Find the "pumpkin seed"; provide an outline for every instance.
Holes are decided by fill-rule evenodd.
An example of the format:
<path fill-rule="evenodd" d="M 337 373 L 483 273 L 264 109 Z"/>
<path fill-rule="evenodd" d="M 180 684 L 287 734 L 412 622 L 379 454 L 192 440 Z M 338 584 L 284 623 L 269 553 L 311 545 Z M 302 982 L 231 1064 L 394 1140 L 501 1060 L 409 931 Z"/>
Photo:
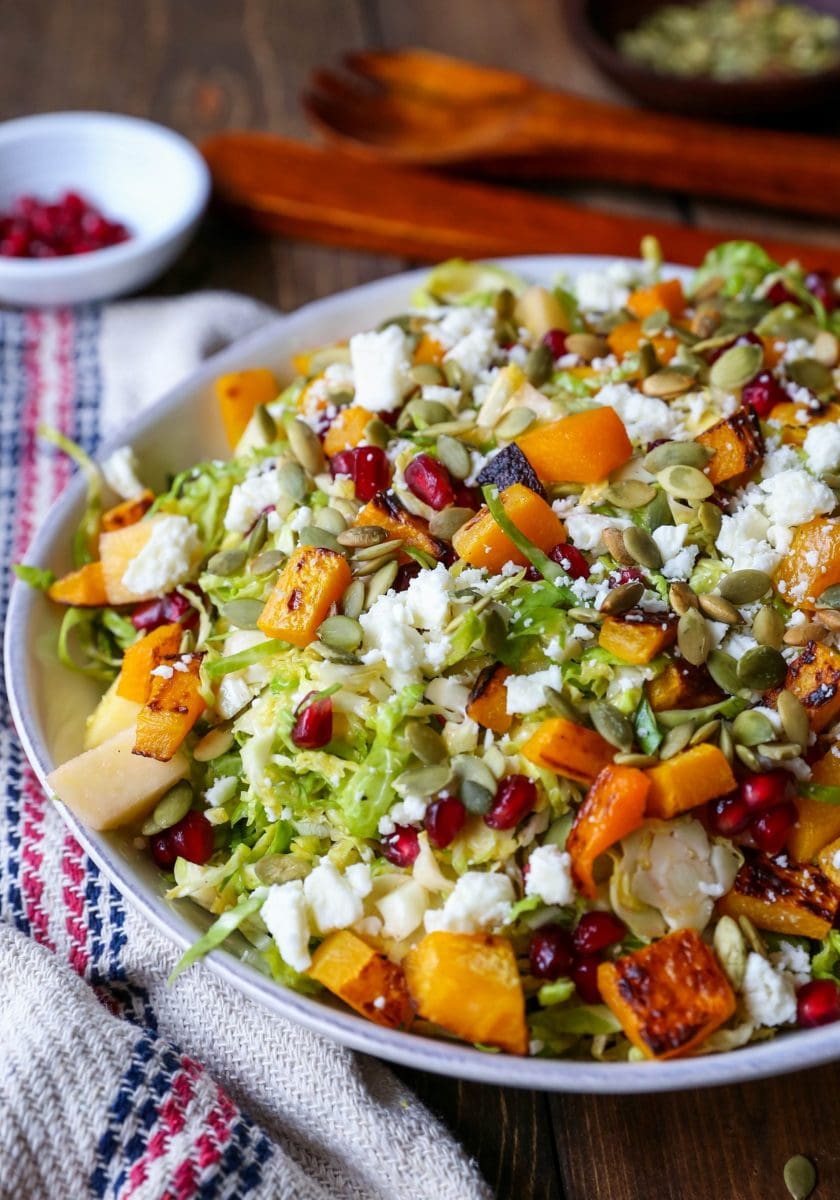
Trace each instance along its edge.
<path fill-rule="evenodd" d="M 697 302 L 708 299 L 719 294 L 726 283 L 726 277 L 719 275 L 713 275 L 704 281 L 694 292 L 692 298 Z"/>
<path fill-rule="evenodd" d="M 782 639 L 783 644 L 794 646 L 807 645 L 810 641 L 820 642 L 824 640 L 827 634 L 827 630 L 823 625 L 816 622 L 806 622 L 799 625 L 789 627 L 785 632 Z"/>
<path fill-rule="evenodd" d="M 191 808 L 193 800 L 193 794 L 192 787 L 186 781 L 181 781 L 170 788 L 154 808 L 152 814 L 142 826 L 141 833 L 146 837 L 154 836 L 175 825 L 182 819 Z"/>
<path fill-rule="evenodd" d="M 278 466 L 276 474 L 276 481 L 282 493 L 297 503 L 303 502 L 308 490 L 306 473 L 298 462 L 288 461 Z"/>
<path fill-rule="evenodd" d="M 699 727 L 693 734 L 690 739 L 689 745 L 694 746 L 714 739 L 720 731 L 721 723 L 720 719 L 712 719 Z"/>
<path fill-rule="evenodd" d="M 773 725 L 765 715 L 755 710 L 748 710 L 737 715 L 732 723 L 732 733 L 737 743 L 752 747 L 772 741 L 775 731 Z"/>
<path fill-rule="evenodd" d="M 298 546 L 321 548 L 345 555 L 349 553 L 338 541 L 335 535 L 313 525 L 302 527 L 298 534 Z"/>
<path fill-rule="evenodd" d="M 277 438 L 278 430 L 276 421 L 265 404 L 260 404 L 255 409 L 254 414 L 259 431 L 266 445 L 273 443 Z"/>
<path fill-rule="evenodd" d="M 261 513 L 252 529 L 245 547 L 247 557 L 250 558 L 254 556 L 261 550 L 267 539 L 268 533 L 268 518 L 266 513 Z"/>
<path fill-rule="evenodd" d="M 769 576 L 764 572 L 752 569 L 745 569 L 731 572 L 722 579 L 719 586 L 720 595 L 737 606 L 754 603 L 764 597 L 773 585 Z"/>
<path fill-rule="evenodd" d="M 240 572 L 244 566 L 247 559 L 247 550 L 243 547 L 216 552 L 206 563 L 206 571 L 219 576 L 228 577 Z"/>
<path fill-rule="evenodd" d="M 747 959 L 747 950 L 744 935 L 735 920 L 728 916 L 722 916 L 716 925 L 713 937 L 713 947 L 721 966 L 734 989 L 739 992 L 743 982 Z"/>
<path fill-rule="evenodd" d="M 737 608 L 722 596 L 709 593 L 699 595 L 698 600 L 700 610 L 713 620 L 732 625 L 737 624 L 742 620 L 741 615 Z"/>
<path fill-rule="evenodd" d="M 418 398 L 410 401 L 403 409 L 397 424 L 397 429 L 405 429 L 413 426 L 419 430 L 451 420 L 452 412 L 447 406 L 438 401 L 427 400 Z"/>
<path fill-rule="evenodd" d="M 640 480 L 623 480 L 610 485 L 606 492 L 605 499 L 618 508 L 632 510 L 643 507 L 651 502 L 657 495 L 656 489 L 650 485 Z"/>
<path fill-rule="evenodd" d="M 664 492 L 658 491 L 655 497 L 645 509 L 641 516 L 643 526 L 651 532 L 658 528 L 673 525 L 674 521 L 670 511 L 669 499 Z"/>
<path fill-rule="evenodd" d="M 727 759 L 731 765 L 734 757 L 734 739 L 732 738 L 731 729 L 727 722 L 722 722 L 718 744 L 721 751 Z"/>
<path fill-rule="evenodd" d="M 507 624 L 499 610 L 491 607 L 486 612 L 484 619 L 484 629 L 482 635 L 482 641 L 484 646 L 494 657 L 498 657 L 503 650 L 507 640 Z"/>
<path fill-rule="evenodd" d="M 810 736 L 810 725 L 807 712 L 798 698 L 790 691 L 783 689 L 777 697 L 776 706 L 784 731 L 790 742 L 796 743 L 802 748 L 807 747 Z"/>
<path fill-rule="evenodd" d="M 822 365 L 828 368 L 836 367 L 840 358 L 840 343 L 835 335 L 827 330 L 821 330 L 813 341 L 812 352 L 814 359 Z"/>
<path fill-rule="evenodd" d="M 752 772 L 760 772 L 762 768 L 757 754 L 751 749 L 741 744 L 734 745 L 734 752 L 738 759 Z"/>
<path fill-rule="evenodd" d="M 703 501 L 697 509 L 697 517 L 704 533 L 714 540 L 719 536 L 722 524 L 722 512 L 716 505 L 708 501 Z"/>
<path fill-rule="evenodd" d="M 725 392 L 731 392 L 741 387 L 756 375 L 763 361 L 763 347 L 751 343 L 733 345 L 727 350 L 713 363 L 709 373 L 709 381 L 712 387 Z"/>
<path fill-rule="evenodd" d="M 220 615 L 230 624 L 241 629 L 256 629 L 258 620 L 264 608 L 264 603 L 260 600 L 239 598 L 229 601 L 221 606 Z"/>
<path fill-rule="evenodd" d="M 698 609 L 698 598 L 688 584 L 677 580 L 669 586 L 668 598 L 670 606 L 677 615 L 681 616 L 690 608 Z"/>
<path fill-rule="evenodd" d="M 552 352 L 546 344 L 539 342 L 528 354 L 524 366 L 524 372 L 529 382 L 535 387 L 539 387 L 550 379 L 553 371 L 554 359 Z"/>
<path fill-rule="evenodd" d="M 632 749 L 634 734 L 631 722 L 612 705 L 605 701 L 596 701 L 590 706 L 589 715 L 596 730 L 605 740 L 618 749 L 628 753 Z"/>
<path fill-rule="evenodd" d="M 677 499 L 698 501 L 707 499 L 714 491 L 714 486 L 706 475 L 695 467 L 684 465 L 673 465 L 664 469 L 657 474 L 657 479 L 664 490 L 672 497 Z"/>
<path fill-rule="evenodd" d="M 526 406 L 519 406 L 509 411 L 494 428 L 494 433 L 497 438 L 504 441 L 512 441 L 531 427 L 536 419 L 536 414 Z"/>
<path fill-rule="evenodd" d="M 811 1160 L 802 1155 L 793 1155 L 785 1164 L 783 1171 L 783 1177 L 785 1185 L 793 1200 L 806 1200 L 812 1194 L 817 1182 L 816 1170 Z"/>
<path fill-rule="evenodd" d="M 451 540 L 455 533 L 468 521 L 476 515 L 474 509 L 463 507 L 451 506 L 434 514 L 429 522 L 429 531 L 433 536 L 447 540 Z"/>
<path fill-rule="evenodd" d="M 687 747 L 692 737 L 695 725 L 691 722 L 686 722 L 669 730 L 658 749 L 659 760 L 666 761 L 675 756 Z"/>
<path fill-rule="evenodd" d="M 818 597 L 818 604 L 819 608 L 835 609 L 840 610 L 840 584 L 835 584 L 825 589 Z"/>
<path fill-rule="evenodd" d="M 638 350 L 639 360 L 639 373 L 641 378 L 647 378 L 660 370 L 662 365 L 657 357 L 655 350 L 652 344 L 647 341 L 643 341 L 640 345 Z"/>
<path fill-rule="evenodd" d="M 710 451 L 703 445 L 695 441 L 669 441 L 655 447 L 645 455 L 642 464 L 649 473 L 656 475 L 667 467 L 676 466 L 689 466 L 698 468 L 706 465 L 712 456 Z"/>
<path fill-rule="evenodd" d="M 615 527 L 609 527 L 602 532 L 602 539 L 609 553 L 617 563 L 624 565 L 632 565 L 635 561 L 626 548 L 624 538 L 624 531 Z"/>
<path fill-rule="evenodd" d="M 801 386 L 817 394 L 833 389 L 833 376 L 830 369 L 815 359 L 806 358 L 787 363 L 785 368 L 787 376 Z"/>
<path fill-rule="evenodd" d="M 431 726 L 421 721 L 409 721 L 405 727 L 406 736 L 410 747 L 414 754 L 425 764 L 438 764 L 444 761 L 448 755 L 445 743 L 441 735 Z"/>
<path fill-rule="evenodd" d="M 712 335 L 721 323 L 721 313 L 718 305 L 713 302 L 708 301 L 698 304 L 690 324 L 691 331 L 701 339 L 705 339 Z"/>
<path fill-rule="evenodd" d="M 344 517 L 334 508 L 327 506 L 317 511 L 313 521 L 316 527 L 336 536 L 345 531 L 347 527 L 347 523 Z"/>
<path fill-rule="evenodd" d="M 324 471 L 326 464 L 322 447 L 318 438 L 310 426 L 300 419 L 293 417 L 286 421 L 285 427 L 290 449 L 294 457 L 298 462 L 309 474 L 314 476 Z"/>
<path fill-rule="evenodd" d="M 493 306 L 497 315 L 505 319 L 509 319 L 513 316 L 516 304 L 516 297 L 511 289 L 506 287 L 499 290 L 494 297 Z"/>
<path fill-rule="evenodd" d="M 487 789 L 472 780 L 466 779 L 461 785 L 459 794 L 461 801 L 468 812 L 478 815 L 485 815 L 492 806 L 494 799 L 494 792 Z"/>
<path fill-rule="evenodd" d="M 572 333 L 567 335 L 565 349 L 567 353 L 574 354 L 587 363 L 597 358 L 602 357 L 607 353 L 607 345 L 603 338 L 590 333 Z"/>
<path fill-rule="evenodd" d="M 785 631 L 785 622 L 783 617 L 776 609 L 769 605 L 764 605 L 757 612 L 752 624 L 752 636 L 762 645 L 769 646 L 777 651 L 781 648 L 783 636 Z"/>
<path fill-rule="evenodd" d="M 474 755 L 463 754 L 455 757 L 452 761 L 453 768 L 457 777 L 462 781 L 461 787 L 468 780 L 479 785 L 485 790 L 494 795 L 497 783 L 497 778 L 487 763 Z M 501 767 L 500 774 L 506 769 L 506 764 L 503 760 Z"/>
<path fill-rule="evenodd" d="M 468 449 L 460 440 L 447 435 L 440 435 L 437 440 L 437 453 L 440 460 L 446 467 L 452 476 L 460 480 L 464 479 L 471 473 L 472 461 Z"/>
<path fill-rule="evenodd" d="M 659 760 L 655 755 L 648 755 L 640 753 L 619 753 L 615 754 L 613 760 L 616 765 L 622 765 L 642 769 L 657 764 Z"/>
<path fill-rule="evenodd" d="M 368 581 L 366 590 L 365 605 L 369 609 L 380 596 L 384 595 L 391 587 L 395 581 L 398 570 L 398 565 L 396 561 L 392 560 L 377 570 Z"/>
<path fill-rule="evenodd" d="M 603 600 L 600 611 L 608 615 L 617 615 L 627 612 L 641 600 L 645 589 L 644 584 L 638 581 L 632 581 L 612 589 Z"/>
<path fill-rule="evenodd" d="M 705 619 L 696 608 L 688 608 L 679 619 L 677 634 L 678 646 L 683 657 L 692 665 L 699 666 L 705 664 L 711 649 L 711 632 Z"/>
<path fill-rule="evenodd" d="M 318 636 L 322 642 L 330 648 L 350 653 L 361 645 L 363 638 L 363 630 L 358 621 L 345 615 L 335 615 L 327 618 L 319 625 Z"/>
<path fill-rule="evenodd" d="M 374 418 L 365 426 L 364 435 L 364 439 L 367 444 L 382 448 L 386 448 L 392 435 L 391 429 L 379 418 Z"/>
<path fill-rule="evenodd" d="M 693 377 L 683 372 L 670 368 L 665 368 L 653 373 L 642 380 L 641 390 L 646 396 L 664 399 L 674 398 L 692 389 L 696 385 Z"/>
<path fill-rule="evenodd" d="M 401 795 L 412 795 L 425 797 L 434 795 L 442 791 L 452 779 L 453 771 L 451 762 L 424 765 L 423 767 L 409 769 L 401 773 L 394 782 L 394 787 Z"/>
<path fill-rule="evenodd" d="M 670 322 L 670 314 L 667 309 L 661 308 L 649 314 L 641 323 L 641 332 L 648 337 L 655 336 L 661 333 L 666 329 Z"/>
<path fill-rule="evenodd" d="M 779 686 L 784 682 L 787 671 L 787 665 L 781 653 L 768 646 L 757 646 L 749 650 L 742 656 L 737 665 L 737 675 L 742 684 L 754 690 L 763 691 Z"/>
<path fill-rule="evenodd" d="M 638 526 L 631 526 L 624 531 L 623 536 L 624 545 L 627 552 L 636 563 L 653 570 L 657 570 L 662 567 L 663 560 L 659 548 L 651 535 Z"/>
<path fill-rule="evenodd" d="M 353 526 L 338 533 L 335 538 L 341 546 L 355 550 L 360 550 L 381 545 L 389 541 L 389 532 L 382 528 L 371 524 L 364 526 Z"/>
<path fill-rule="evenodd" d="M 763 743 L 756 746 L 756 751 L 763 757 L 775 762 L 788 761 L 801 755 L 802 748 L 799 744 L 791 742 L 773 743 L 769 744 Z"/>
<path fill-rule="evenodd" d="M 416 383 L 421 386 L 439 386 L 444 382 L 445 378 L 444 374 L 437 365 L 429 363 L 423 363 L 411 367 L 408 372 L 409 377 Z"/>
<path fill-rule="evenodd" d="M 304 878 L 311 868 L 309 863 L 291 854 L 274 853 L 262 857 L 254 866 L 254 873 L 261 884 L 265 885 L 282 884 L 292 880 Z"/>
<path fill-rule="evenodd" d="M 363 580 L 357 578 L 347 587 L 342 600 L 342 610 L 344 615 L 353 619 L 357 619 L 364 609 L 365 595 L 365 584 Z"/>
<path fill-rule="evenodd" d="M 823 625 L 833 632 L 840 632 L 840 614 L 837 610 L 826 608 L 821 608 L 816 610 L 815 615 Z"/>
<path fill-rule="evenodd" d="M 740 693 L 742 684 L 738 676 L 736 660 L 730 654 L 715 648 L 710 653 L 706 661 L 706 666 L 715 684 L 730 695 L 736 695 Z"/>
<path fill-rule="evenodd" d="M 568 610 L 568 617 L 574 621 L 589 625 L 597 625 L 603 622 L 605 618 L 605 614 L 601 611 L 589 608 L 583 608 L 573 607 Z"/>
<path fill-rule="evenodd" d="M 738 917 L 737 922 L 750 949 L 764 958 L 767 959 L 767 950 L 762 938 L 753 922 L 745 914 Z"/>
<path fill-rule="evenodd" d="M 281 551 L 271 549 L 262 552 L 253 559 L 249 565 L 249 573 L 255 576 L 267 575 L 274 571 L 284 562 L 286 557 Z"/>
<path fill-rule="evenodd" d="M 402 547 L 403 543 L 402 539 L 396 538 L 387 540 L 362 546 L 355 550 L 353 557 L 355 562 L 373 560 L 379 557 L 383 554 L 395 552 Z"/>
<path fill-rule="evenodd" d="M 193 758 L 199 762 L 207 762 L 219 757 L 230 749 L 234 741 L 233 731 L 228 726 L 217 726 L 204 735 L 196 744 L 193 749 Z"/>
<path fill-rule="evenodd" d="M 374 559 L 369 559 L 358 561 L 353 561 L 352 568 L 354 577 L 365 579 L 373 577 L 383 566 L 392 562 L 398 562 L 397 553 L 389 551 Z"/>

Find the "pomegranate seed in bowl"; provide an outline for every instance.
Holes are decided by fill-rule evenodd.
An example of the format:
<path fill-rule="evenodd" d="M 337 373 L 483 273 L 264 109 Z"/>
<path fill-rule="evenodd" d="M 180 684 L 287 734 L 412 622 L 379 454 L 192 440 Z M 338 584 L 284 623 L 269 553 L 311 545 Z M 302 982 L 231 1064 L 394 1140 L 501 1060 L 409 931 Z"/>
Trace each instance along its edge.
<path fill-rule="evenodd" d="M 783 803 L 787 797 L 791 784 L 791 776 L 786 772 L 778 769 L 762 774 L 751 774 L 742 781 L 739 793 L 742 800 L 752 812 L 760 812 Z"/>
<path fill-rule="evenodd" d="M 443 463 L 426 454 L 419 454 L 406 466 L 404 474 L 406 485 L 413 494 L 436 511 L 440 511 L 455 502 L 455 491 L 451 475 Z"/>
<path fill-rule="evenodd" d="M 513 828 L 533 810 L 537 798 L 536 787 L 533 781 L 524 775 L 514 774 L 505 777 L 499 782 L 493 804 L 483 819 L 490 828 L 502 830 Z"/>
<path fill-rule="evenodd" d="M 574 959 L 572 940 L 571 936 L 567 930 L 556 924 L 547 924 L 536 930 L 530 939 L 529 954 L 531 972 L 537 977 L 551 981 L 570 974 Z"/>
<path fill-rule="evenodd" d="M 596 1004 L 601 1003 L 601 996 L 597 980 L 598 968 L 602 959 L 597 956 L 579 958 L 573 967 L 572 978 L 579 995 L 586 1004 Z"/>
<path fill-rule="evenodd" d="M 424 824 L 428 835 L 430 844 L 438 850 L 450 845 L 463 827 L 466 817 L 466 810 L 459 798 L 445 794 L 432 801 L 425 814 Z"/>
<path fill-rule="evenodd" d="M 291 734 L 292 740 L 300 749 L 319 749 L 327 745 L 332 738 L 333 728 L 333 708 L 330 696 L 310 702 L 302 702 L 307 706 L 299 708 Z"/>
<path fill-rule="evenodd" d="M 751 821 L 750 830 L 756 847 L 765 853 L 772 855 L 779 854 L 785 846 L 789 832 L 798 818 L 797 808 L 790 800 L 765 811 L 761 812 Z"/>
<path fill-rule="evenodd" d="M 191 809 L 169 832 L 170 841 L 176 855 L 201 866 L 209 860 L 213 852 L 213 827 L 203 813 Z"/>
<path fill-rule="evenodd" d="M 748 825 L 752 817 L 751 811 L 741 796 L 736 792 L 711 802 L 707 811 L 707 819 L 710 830 L 716 835 L 730 838 L 742 832 Z"/>
<path fill-rule="evenodd" d="M 566 343 L 567 335 L 562 331 L 558 329 L 550 329 L 542 336 L 542 344 L 546 345 L 550 351 L 555 361 L 562 357 L 566 352 Z"/>
<path fill-rule="evenodd" d="M 381 846 L 383 856 L 394 865 L 401 867 L 410 867 L 416 859 L 419 853 L 419 837 L 418 832 L 413 826 L 397 825 L 393 832 L 382 837 Z"/>
<path fill-rule="evenodd" d="M 48 202 L 33 196 L 23 196 L 14 202 L 10 211 L 0 215 L 0 255 L 13 257 L 44 258 L 88 253 L 116 245 L 129 239 L 130 233 L 122 223 L 109 220 L 90 202 L 74 192 L 67 192 L 56 202 Z"/>
<path fill-rule="evenodd" d="M 797 1022 L 799 1026 L 807 1028 L 832 1023 L 840 1019 L 840 989 L 832 979 L 812 980 L 799 989 L 797 996 Z"/>
<path fill-rule="evenodd" d="M 765 419 L 769 417 L 774 407 L 778 404 L 789 401 L 789 397 L 777 379 L 768 371 L 761 371 L 751 380 L 742 387 L 742 402 L 744 406 L 752 408 L 760 419 Z"/>
<path fill-rule="evenodd" d="M 590 912 L 583 914 L 574 932 L 573 939 L 574 948 L 578 956 L 585 958 L 596 954 L 600 951 L 622 940 L 627 932 L 625 925 L 620 919 L 610 912 Z"/>

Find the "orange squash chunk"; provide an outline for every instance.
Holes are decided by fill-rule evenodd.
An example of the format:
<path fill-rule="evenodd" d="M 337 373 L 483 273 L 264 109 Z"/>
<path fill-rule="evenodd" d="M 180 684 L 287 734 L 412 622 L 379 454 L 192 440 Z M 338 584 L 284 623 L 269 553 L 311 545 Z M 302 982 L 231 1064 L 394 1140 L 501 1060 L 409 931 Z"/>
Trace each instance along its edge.
<path fill-rule="evenodd" d="M 646 770 L 651 784 L 646 808 L 648 816 L 668 819 L 734 790 L 736 782 L 727 758 L 718 747 L 704 742 Z"/>
<path fill-rule="evenodd" d="M 147 489 L 142 495 L 134 499 L 125 500 L 109 509 L 102 515 L 101 528 L 103 532 L 110 532 L 134 524 L 140 520 L 151 507 L 154 501 L 154 493 Z"/>
<path fill-rule="evenodd" d="M 607 406 L 572 414 L 552 423 L 537 427 L 516 441 L 543 483 L 571 482 L 592 483 L 606 479 L 608 475 L 629 460 L 632 455 L 632 445 L 622 422 L 615 410 Z"/>
<path fill-rule="evenodd" d="M 507 711 L 507 692 L 505 681 L 512 672 L 504 665 L 496 663 L 489 666 L 481 672 L 472 688 L 466 708 L 467 716 L 484 727 L 498 734 L 507 733 L 511 726 L 513 718 Z"/>
<path fill-rule="evenodd" d="M 525 1055 L 528 1044 L 524 995 L 513 946 L 508 939 L 497 936 L 440 931 L 427 934 L 408 954 L 403 963 L 409 991 L 420 1016 L 470 1042 L 494 1046 L 513 1054 Z"/>
<path fill-rule="evenodd" d="M 132 753 L 166 762 L 173 757 L 204 710 L 206 705 L 201 693 L 199 676 L 202 654 L 181 655 L 162 657 L 159 667 L 172 667 L 171 677 L 153 676 L 148 698 L 137 719 L 135 745 Z"/>
<path fill-rule="evenodd" d="M 840 837 L 823 847 L 816 858 L 816 865 L 836 888 L 840 889 L 840 868 L 835 864 L 840 863 Z"/>
<path fill-rule="evenodd" d="M 685 310 L 685 299 L 682 284 L 679 279 L 668 279 L 646 287 L 637 289 L 629 295 L 625 307 L 640 321 L 658 311 L 665 309 L 673 320 Z"/>
<path fill-rule="evenodd" d="M 629 1040 L 649 1058 L 662 1060 L 689 1054 L 734 1014 L 736 999 L 728 980 L 713 953 L 695 930 L 681 929 L 614 961 L 602 963 L 598 969 L 598 986 L 604 1001 L 617 1018 Z"/>
<path fill-rule="evenodd" d="M 683 660 L 668 663 L 660 675 L 645 684 L 646 696 L 654 712 L 676 709 L 701 707 L 715 703 L 723 699 L 723 693 L 714 683 L 705 667 L 696 667 Z"/>
<path fill-rule="evenodd" d="M 522 566 L 529 564 L 527 558 L 510 540 L 497 524 L 486 506 L 482 506 L 478 513 L 455 533 L 451 543 L 459 557 L 475 567 L 484 567 L 492 573 L 500 571 L 509 561 Z M 516 482 L 499 493 L 499 498 L 508 518 L 530 541 L 546 552 L 559 543 L 566 540 L 566 529 L 547 502 L 528 487 Z"/>
<path fill-rule="evenodd" d="M 645 665 L 675 642 L 677 633 L 676 621 L 666 616 L 646 613 L 640 610 L 633 610 L 619 617 L 608 616 L 600 626 L 599 643 L 601 647 L 629 664 Z"/>
<path fill-rule="evenodd" d="M 723 419 L 697 437 L 698 442 L 714 452 L 714 456 L 705 468 L 705 473 L 715 486 L 751 471 L 757 466 L 764 456 L 764 445 L 758 418 L 751 408 L 742 408 L 728 418 Z"/>
<path fill-rule="evenodd" d="M 600 771 L 575 815 L 574 821 L 566 843 L 566 848 L 572 859 L 572 874 L 577 887 L 587 896 L 594 897 L 596 893 L 593 869 L 596 859 L 614 844 L 638 828 L 643 822 L 650 782 L 646 774 L 638 769 L 610 764 Z"/>
<path fill-rule="evenodd" d="M 791 858 L 798 862 L 809 862 L 829 843 L 840 837 L 840 805 L 828 804 L 809 797 L 799 796 L 795 801 L 799 816 L 788 838 L 787 847 Z M 825 786 L 840 786 L 840 756 L 830 751 L 813 764 L 811 782 Z"/>
<path fill-rule="evenodd" d="M 643 342 L 650 342 L 660 363 L 667 364 L 673 358 L 679 345 L 677 338 L 671 333 L 665 332 L 652 336 L 647 335 L 643 332 L 640 320 L 636 320 L 623 323 L 613 328 L 607 336 L 608 347 L 619 359 L 638 351 Z"/>
<path fill-rule="evenodd" d="M 299 547 L 289 558 L 280 574 L 257 622 L 259 629 L 270 638 L 278 638 L 304 648 L 315 640 L 319 626 L 338 603 L 352 580 L 350 567 L 342 554 L 322 547 Z"/>
<path fill-rule="evenodd" d="M 762 336 L 761 339 L 764 350 L 764 365 L 771 368 L 776 366 L 783 356 L 784 352 L 784 343 L 781 339 L 770 336 Z M 777 345 L 781 342 L 781 348 Z M 775 419 L 772 413 L 771 418 Z"/>
<path fill-rule="evenodd" d="M 782 560 L 776 574 L 776 586 L 782 597 L 791 603 L 810 608 L 814 607 L 821 593 L 827 588 L 840 582 L 840 522 L 820 516 L 796 528 L 789 551 Z"/>
<path fill-rule="evenodd" d="M 126 650 L 116 688 L 117 694 L 125 699 L 145 705 L 154 679 L 150 672 L 159 665 L 164 658 L 177 655 L 183 630 L 180 624 L 169 624 L 153 629 Z"/>
<path fill-rule="evenodd" d="M 355 524 L 359 526 L 378 526 L 387 530 L 392 538 L 400 538 L 407 544 L 428 554 L 438 561 L 444 557 L 448 549 L 446 543 L 432 535 L 428 529 L 428 523 L 420 517 L 409 512 L 391 490 L 377 493 L 358 513 Z"/>
<path fill-rule="evenodd" d="M 362 442 L 367 426 L 374 417 L 374 414 L 362 406 L 350 405 L 340 411 L 330 426 L 324 438 L 323 445 L 325 453 L 329 458 L 345 449 L 354 448 Z"/>
<path fill-rule="evenodd" d="M 87 564 L 54 581 L 47 590 L 48 597 L 58 603 L 80 607 L 97 607 L 105 605 L 109 602 L 103 574 L 102 563 L 97 561 Z"/>
<path fill-rule="evenodd" d="M 736 918 L 744 915 L 758 928 L 782 934 L 789 934 L 821 940 L 826 937 L 833 924 L 840 906 L 840 892 L 818 868 L 810 865 L 781 866 L 768 856 L 746 851 L 746 861 L 739 870 L 732 889 L 718 901 L 718 913 Z"/>
<path fill-rule="evenodd" d="M 587 784 L 591 783 L 603 768 L 612 763 L 615 749 L 595 731 L 559 717 L 544 720 L 523 746 L 521 752 L 530 761 L 539 767 L 554 771 L 571 779 Z"/>
<path fill-rule="evenodd" d="M 836 424 L 840 419 L 840 406 L 836 403 L 828 403 L 818 412 L 813 412 L 804 406 L 791 402 L 785 402 L 776 405 L 771 412 L 770 419 L 783 425 L 782 438 L 783 443 L 802 445 L 811 427 L 826 424 Z M 800 420 L 799 416 L 804 416 L 806 420 Z"/>
<path fill-rule="evenodd" d="M 429 334 L 425 332 L 421 336 L 414 351 L 413 358 L 414 365 L 439 365 L 445 357 L 446 349 L 443 345 Z"/>
<path fill-rule="evenodd" d="M 788 666 L 785 687 L 796 696 L 807 710 L 812 729 L 818 732 L 834 721 L 840 712 L 840 652 L 816 642 L 809 642 L 802 651 Z"/>
<path fill-rule="evenodd" d="M 263 368 L 252 368 L 224 375 L 216 380 L 214 386 L 227 439 L 232 449 L 238 443 L 257 407 L 262 404 L 269 404 L 278 398 L 280 388 L 272 372 Z"/>
<path fill-rule="evenodd" d="M 375 950 L 354 933 L 345 929 L 330 934 L 314 952 L 308 974 L 362 1015 L 374 1022 L 391 1028 L 408 1027 L 413 1019 L 413 1011 L 402 967 Z"/>

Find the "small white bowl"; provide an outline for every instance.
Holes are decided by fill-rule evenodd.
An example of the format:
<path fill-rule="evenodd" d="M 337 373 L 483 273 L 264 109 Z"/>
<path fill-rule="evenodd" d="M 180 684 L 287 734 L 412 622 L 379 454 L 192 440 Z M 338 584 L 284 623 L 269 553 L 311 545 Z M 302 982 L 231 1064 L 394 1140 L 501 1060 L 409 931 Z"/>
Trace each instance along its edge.
<path fill-rule="evenodd" d="M 53 201 L 66 191 L 77 191 L 94 204 L 108 219 L 123 222 L 130 232 L 130 240 L 101 250 L 59 258 L 29 259 L 0 256 L 0 300 L 14 305 L 46 306 L 103 300 L 138 289 L 164 271 L 182 251 L 193 234 L 210 196 L 210 175 L 202 156 L 186 139 L 166 128 L 140 119 L 108 113 L 68 112 L 33 116 L 0 124 L 0 212 L 6 212 L 23 193 Z"/>

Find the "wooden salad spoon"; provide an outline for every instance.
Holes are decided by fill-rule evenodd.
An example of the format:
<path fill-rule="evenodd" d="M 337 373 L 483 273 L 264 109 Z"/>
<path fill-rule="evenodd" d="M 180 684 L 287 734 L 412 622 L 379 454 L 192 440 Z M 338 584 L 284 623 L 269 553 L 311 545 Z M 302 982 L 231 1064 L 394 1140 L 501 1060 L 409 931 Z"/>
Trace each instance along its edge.
<path fill-rule="evenodd" d="M 611 104 L 548 89 L 524 76 L 417 49 L 354 52 L 343 58 L 341 69 L 317 69 L 302 100 L 313 125 L 329 140 L 356 155 L 398 163 L 535 177 L 574 178 L 638 185 L 750 202 L 834 218 L 840 213 L 840 145 L 829 137 L 733 127 Z"/>

